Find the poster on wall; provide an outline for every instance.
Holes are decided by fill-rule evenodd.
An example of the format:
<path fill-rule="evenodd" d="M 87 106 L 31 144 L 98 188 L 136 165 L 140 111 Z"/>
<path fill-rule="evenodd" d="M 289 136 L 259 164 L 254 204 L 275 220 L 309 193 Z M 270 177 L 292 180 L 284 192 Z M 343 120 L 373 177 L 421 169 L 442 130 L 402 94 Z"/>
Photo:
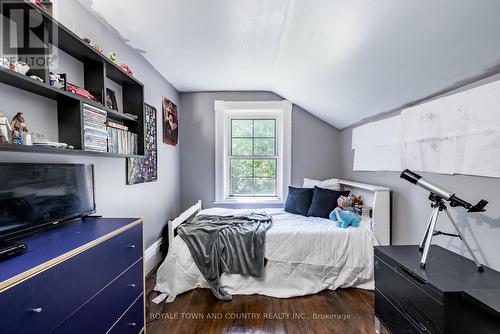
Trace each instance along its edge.
<path fill-rule="evenodd" d="M 157 170 L 158 168 L 157 163 L 158 159 L 157 144 L 157 109 L 147 104 L 145 104 L 144 112 L 145 132 L 145 158 L 127 158 L 127 184 L 130 185 L 148 182 L 153 182 L 157 180 Z"/>
<path fill-rule="evenodd" d="M 163 127 L 163 143 L 171 145 L 176 146 L 178 142 L 178 118 L 177 107 L 174 103 L 167 99 L 168 98 L 163 97 L 162 100 Z"/>

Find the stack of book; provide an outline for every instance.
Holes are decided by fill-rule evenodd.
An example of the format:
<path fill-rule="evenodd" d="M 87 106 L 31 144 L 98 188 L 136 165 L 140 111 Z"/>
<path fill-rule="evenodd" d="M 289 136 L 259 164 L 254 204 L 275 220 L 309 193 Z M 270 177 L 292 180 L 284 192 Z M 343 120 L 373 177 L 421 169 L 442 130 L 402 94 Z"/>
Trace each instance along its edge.
<path fill-rule="evenodd" d="M 114 154 L 134 155 L 137 154 L 137 134 L 129 132 L 127 127 L 123 125 L 111 122 L 108 122 L 108 152 Z"/>
<path fill-rule="evenodd" d="M 100 109 L 84 103 L 83 111 L 84 121 L 84 150 L 88 151 L 103 152 L 105 153 L 108 152 L 108 135 L 106 123 L 107 115 L 106 111 Z"/>

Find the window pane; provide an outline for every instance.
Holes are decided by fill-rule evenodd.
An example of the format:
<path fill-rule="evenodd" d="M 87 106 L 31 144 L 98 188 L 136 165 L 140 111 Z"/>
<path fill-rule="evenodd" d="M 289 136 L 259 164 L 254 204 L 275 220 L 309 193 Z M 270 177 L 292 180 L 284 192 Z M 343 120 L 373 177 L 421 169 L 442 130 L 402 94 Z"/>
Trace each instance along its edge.
<path fill-rule="evenodd" d="M 273 138 L 255 138 L 254 141 L 254 155 L 269 155 L 274 156 L 275 154 L 275 139 Z"/>
<path fill-rule="evenodd" d="M 231 194 L 234 195 L 253 195 L 253 179 L 251 178 L 233 178 L 235 177 L 231 178 Z"/>
<path fill-rule="evenodd" d="M 230 164 L 231 168 L 231 176 L 234 177 L 252 177 L 253 175 L 253 162 L 252 160 L 232 159 L 231 160 Z"/>
<path fill-rule="evenodd" d="M 276 177 L 276 160 L 274 159 L 267 159 L 265 160 L 254 160 L 254 176 L 257 177 Z"/>
<path fill-rule="evenodd" d="M 232 129 L 231 136 L 234 137 L 253 137 L 253 120 L 237 120 L 233 119 L 232 121 L 231 119 Z"/>
<path fill-rule="evenodd" d="M 253 139 L 251 138 L 234 138 L 230 141 L 232 142 L 231 147 L 232 145 L 232 155 L 235 156 L 249 156 L 253 155 Z"/>
<path fill-rule="evenodd" d="M 274 119 L 272 120 L 255 120 L 254 123 L 254 137 L 275 137 L 275 121 Z"/>
<path fill-rule="evenodd" d="M 260 196 L 267 195 L 275 195 L 276 193 L 276 179 L 272 178 L 256 178 L 255 181 L 255 194 Z"/>

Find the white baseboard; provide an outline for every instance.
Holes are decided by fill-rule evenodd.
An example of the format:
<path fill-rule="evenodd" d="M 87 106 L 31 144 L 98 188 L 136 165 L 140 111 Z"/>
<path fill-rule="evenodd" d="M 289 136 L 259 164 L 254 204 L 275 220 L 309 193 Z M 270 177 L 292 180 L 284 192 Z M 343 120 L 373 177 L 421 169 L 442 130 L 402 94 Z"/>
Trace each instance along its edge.
<path fill-rule="evenodd" d="M 162 260 L 162 255 L 160 251 L 160 247 L 162 243 L 162 238 L 158 240 L 153 244 L 145 250 L 144 257 L 144 261 L 145 275 L 149 274 Z"/>

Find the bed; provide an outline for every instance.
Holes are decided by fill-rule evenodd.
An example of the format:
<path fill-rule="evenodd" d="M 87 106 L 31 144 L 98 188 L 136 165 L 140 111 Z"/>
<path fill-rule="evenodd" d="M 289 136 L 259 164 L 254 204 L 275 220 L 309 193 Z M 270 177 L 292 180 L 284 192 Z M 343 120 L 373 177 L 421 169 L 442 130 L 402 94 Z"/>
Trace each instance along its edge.
<path fill-rule="evenodd" d="M 334 290 L 340 288 L 354 287 L 368 289 L 374 289 L 373 270 L 373 245 L 390 245 L 390 192 L 388 188 L 339 180 L 343 190 L 350 189 L 352 194 L 360 194 L 373 209 L 372 217 L 363 217 L 359 228 L 341 229 L 327 219 L 290 214 L 281 209 L 240 209 L 212 208 L 201 211 L 201 201 L 169 223 L 169 250 L 166 258 L 157 271 L 157 282 L 154 289 L 168 295 L 177 295 L 196 288 L 205 288 L 209 287 L 195 263 L 186 244 L 180 237 L 175 237 L 175 228 L 195 214 L 226 215 L 245 214 L 251 212 L 265 212 L 273 218 L 273 224 L 266 234 L 265 255 L 267 261 L 262 278 L 225 274 L 221 276 L 221 284 L 227 292 L 233 295 L 243 295 L 258 294 L 281 298 L 286 298 L 317 293 L 326 289 Z"/>

